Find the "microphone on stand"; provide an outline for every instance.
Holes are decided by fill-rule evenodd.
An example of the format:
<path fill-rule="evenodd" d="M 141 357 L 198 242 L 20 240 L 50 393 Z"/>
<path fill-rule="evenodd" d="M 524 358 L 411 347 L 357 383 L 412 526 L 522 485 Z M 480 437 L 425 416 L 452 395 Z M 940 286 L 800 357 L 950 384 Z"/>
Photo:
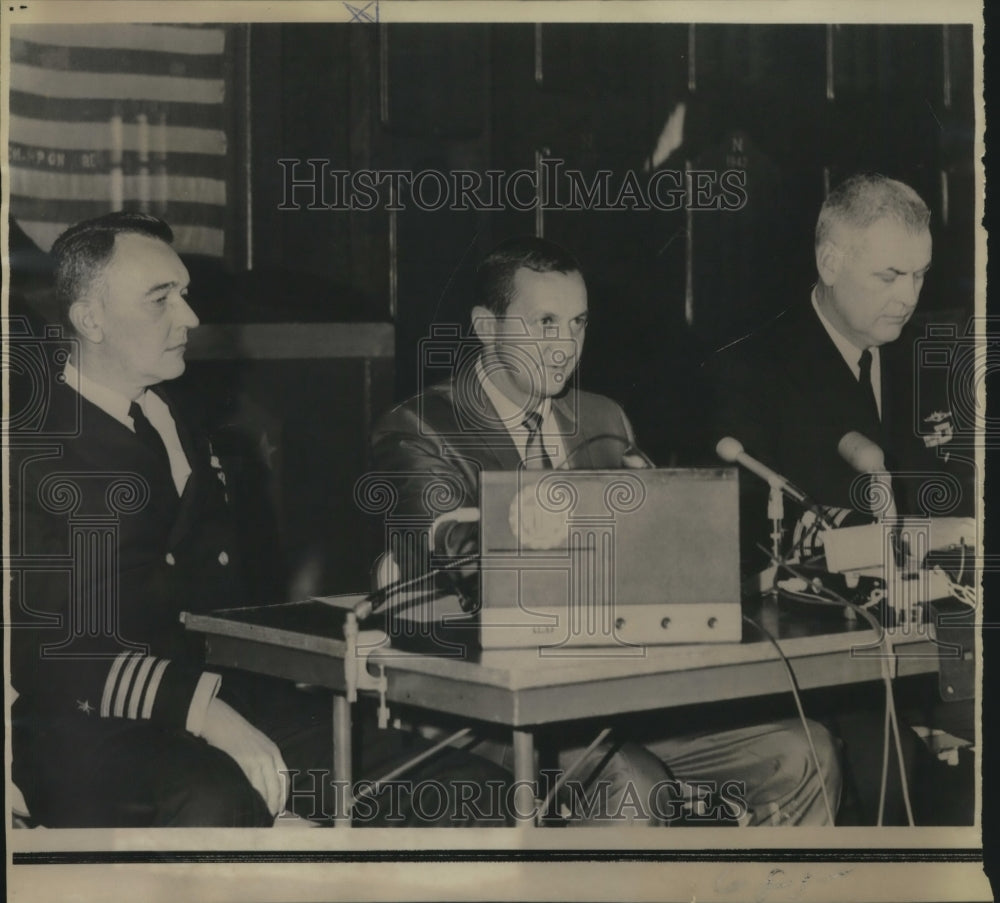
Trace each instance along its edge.
<path fill-rule="evenodd" d="M 885 457 L 882 448 L 863 434 L 856 431 L 845 433 L 838 444 L 838 454 L 856 471 L 870 476 L 873 513 L 883 530 L 889 525 L 886 537 L 890 545 L 882 557 L 882 571 L 885 583 L 885 605 L 892 612 L 895 626 L 921 617 L 915 595 L 916 582 L 912 579 L 916 574 L 910 559 L 911 553 L 905 530 L 900 530 L 891 482 L 891 477 L 885 467 Z M 879 507 L 880 495 L 888 501 Z"/>
<path fill-rule="evenodd" d="M 870 473 L 884 470 L 884 452 L 878 445 L 863 434 L 856 431 L 850 431 L 844 435 L 838 443 L 837 450 L 841 457 L 856 470 L 863 473 Z"/>
<path fill-rule="evenodd" d="M 720 439 L 716 446 L 716 452 L 721 459 L 730 463 L 738 463 L 767 482 L 773 490 L 779 491 L 814 513 L 818 520 L 827 527 L 832 529 L 835 525 L 824 508 L 817 503 L 789 480 L 746 453 L 743 446 L 737 439 L 728 436 Z"/>
<path fill-rule="evenodd" d="M 883 511 L 874 513 L 878 519 L 895 519 L 897 515 L 891 483 L 891 476 L 886 470 L 884 453 L 881 447 L 860 432 L 850 431 L 844 435 L 838 443 L 837 450 L 842 459 L 858 473 L 870 475 L 873 486 L 878 487 L 873 494 L 877 502 L 877 496 L 883 493 L 888 502 Z"/>

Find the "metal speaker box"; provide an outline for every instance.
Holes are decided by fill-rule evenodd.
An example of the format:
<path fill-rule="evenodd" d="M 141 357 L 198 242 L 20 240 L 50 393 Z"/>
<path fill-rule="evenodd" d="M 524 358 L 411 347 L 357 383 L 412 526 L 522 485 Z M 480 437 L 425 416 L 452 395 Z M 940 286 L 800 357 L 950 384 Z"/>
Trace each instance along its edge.
<path fill-rule="evenodd" d="M 737 476 L 734 467 L 596 471 L 526 470 L 480 474 L 481 638 L 483 649 L 540 647 L 552 651 L 587 646 L 636 651 L 646 645 L 740 641 L 741 631 Z"/>

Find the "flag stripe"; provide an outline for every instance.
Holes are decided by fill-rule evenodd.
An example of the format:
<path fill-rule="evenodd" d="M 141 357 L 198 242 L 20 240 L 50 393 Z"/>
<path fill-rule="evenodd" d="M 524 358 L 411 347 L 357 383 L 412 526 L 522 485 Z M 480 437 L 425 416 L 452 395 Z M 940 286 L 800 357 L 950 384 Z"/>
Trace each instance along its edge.
<path fill-rule="evenodd" d="M 109 177 L 107 173 L 77 173 L 45 172 L 26 170 L 19 167 L 10 167 L 11 194 L 27 196 L 40 200 L 100 200 L 106 203 L 110 195 Z M 224 206 L 226 202 L 226 184 L 224 180 L 193 177 L 180 177 L 173 173 L 166 179 L 167 192 L 166 201 L 172 204 L 178 202 L 192 202 Z M 138 197 L 140 192 L 139 175 L 124 175 L 123 180 L 125 197 Z"/>
<path fill-rule="evenodd" d="M 227 80 L 231 76 L 227 42 L 230 26 L 95 24 L 63 26 L 16 26 L 12 29 L 9 108 L 11 211 L 32 238 L 45 249 L 66 226 L 117 207 L 147 210 L 171 221 L 178 250 L 220 256 L 225 248 L 225 227 L 232 224 L 226 206 L 231 169 L 227 139 L 230 111 L 226 105 Z"/>
<path fill-rule="evenodd" d="M 174 237 L 173 247 L 180 253 L 193 253 L 214 256 L 222 256 L 225 248 L 225 233 L 220 229 L 180 223 L 171 216 L 170 222 Z M 18 224 L 39 248 L 47 252 L 59 235 L 73 223 L 69 221 L 32 220 L 18 216 Z"/>
<path fill-rule="evenodd" d="M 45 147 L 17 145 L 11 144 L 9 158 L 11 166 L 31 172 L 47 172 L 101 174 L 110 171 L 110 153 L 106 151 L 76 151 Z M 227 174 L 227 161 L 225 157 L 213 155 L 177 153 L 171 152 L 167 159 L 170 176 L 224 178 Z M 136 152 L 126 152 L 123 156 L 123 173 L 133 174 L 139 171 L 139 160 Z M 148 163 L 150 170 L 155 171 L 161 160 L 153 156 Z"/>
<path fill-rule="evenodd" d="M 133 104 L 106 99 L 91 98 L 87 99 L 51 97 L 22 90 L 12 89 L 9 94 L 10 114 L 26 118 L 44 120 L 57 120 L 70 123 L 96 121 L 108 122 L 115 113 L 123 114 L 123 119 L 126 123 L 134 121 L 138 109 L 128 109 Z M 164 116 L 169 127 L 190 127 L 217 131 L 220 120 L 220 110 L 213 105 L 164 102 L 142 105 L 149 118 L 151 127 L 155 126 L 160 116 Z"/>
<path fill-rule="evenodd" d="M 170 224 L 175 237 L 174 246 L 179 252 L 187 252 L 215 256 L 223 256 L 225 248 L 225 233 L 223 229 L 197 225 L 179 224 L 173 217 Z"/>
<path fill-rule="evenodd" d="M 52 25 L 48 24 L 14 25 L 11 30 L 12 37 L 60 46 L 101 48 L 116 47 L 131 50 L 149 50 L 194 55 L 222 54 L 225 48 L 225 31 L 219 27 L 122 24 L 102 24 Z"/>
<path fill-rule="evenodd" d="M 36 120 L 11 115 L 10 120 L 10 137 L 12 141 L 22 144 L 78 150 L 107 150 L 111 144 L 111 131 L 108 121 L 90 122 L 65 122 Z M 173 127 L 168 125 L 167 146 L 169 152 L 178 152 L 212 154 L 226 154 L 226 134 L 220 130 Z M 124 150 L 138 151 L 139 146 L 139 128 L 133 121 L 122 125 L 122 141 Z M 154 127 L 150 125 L 150 150 L 155 148 Z"/>
<path fill-rule="evenodd" d="M 49 200 L 11 194 L 11 204 L 17 212 L 18 218 L 42 221 L 57 218 L 68 223 L 75 223 L 85 219 L 102 215 L 110 211 L 109 199 L 93 200 Z M 225 208 L 213 204 L 180 201 L 170 204 L 170 221 L 196 223 L 221 228 L 225 226 Z M 125 209 L 138 209 L 138 203 L 126 200 Z"/>
<path fill-rule="evenodd" d="M 82 48 L 42 44 L 12 38 L 10 46 L 11 63 L 20 63 L 52 70 L 66 70 L 76 72 L 101 73 L 142 72 L 149 75 L 220 79 L 224 77 L 224 61 L 222 55 L 184 55 L 169 51 L 133 50 L 118 47 Z"/>
<path fill-rule="evenodd" d="M 222 79 L 205 79 L 123 73 L 64 72 L 12 62 L 10 68 L 11 83 L 30 87 L 34 92 L 54 96 L 78 98 L 108 98 L 117 100 L 182 101 L 193 103 L 222 104 L 225 84 Z"/>

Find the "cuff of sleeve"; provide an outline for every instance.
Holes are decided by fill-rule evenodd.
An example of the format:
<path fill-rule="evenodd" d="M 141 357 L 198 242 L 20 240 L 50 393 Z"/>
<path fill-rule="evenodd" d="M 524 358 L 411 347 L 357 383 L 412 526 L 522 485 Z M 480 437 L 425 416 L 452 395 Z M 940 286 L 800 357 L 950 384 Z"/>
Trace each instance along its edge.
<path fill-rule="evenodd" d="M 208 707 L 218 692 L 221 685 L 221 676 L 210 672 L 206 672 L 201 674 L 190 702 L 185 725 L 186 730 L 196 736 L 201 736 Z"/>

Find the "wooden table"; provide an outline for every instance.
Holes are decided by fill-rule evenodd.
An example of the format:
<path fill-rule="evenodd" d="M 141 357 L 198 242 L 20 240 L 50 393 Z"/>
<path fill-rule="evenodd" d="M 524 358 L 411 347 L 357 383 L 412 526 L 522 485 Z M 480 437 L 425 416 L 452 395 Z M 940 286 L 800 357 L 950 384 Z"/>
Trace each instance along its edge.
<path fill-rule="evenodd" d="M 219 611 L 208 615 L 184 614 L 187 629 L 204 635 L 208 662 L 329 688 L 334 694 L 334 778 L 350 786 L 351 688 L 359 673 L 345 668 L 345 659 L 366 660 L 360 681 L 373 672 L 384 674 L 384 700 L 472 720 L 505 725 L 513 731 L 515 781 L 524 794 L 514 800 L 517 812 L 530 812 L 531 783 L 534 779 L 534 731 L 545 724 L 767 695 L 788 690 L 788 678 L 773 646 L 748 624 L 741 643 L 603 649 L 482 651 L 470 646 L 476 627 L 463 621 L 432 633 L 424 629 L 400 643 L 414 650 L 392 647 L 382 632 L 361 631 L 356 644 L 345 636 L 346 610 L 320 598 L 296 603 Z M 879 680 L 885 655 L 873 630 L 839 618 L 779 610 L 772 601 L 754 613 L 778 639 L 802 690 Z M 924 627 L 885 631 L 894 653 L 890 660 L 893 675 L 902 677 L 937 671 L 940 649 Z"/>

